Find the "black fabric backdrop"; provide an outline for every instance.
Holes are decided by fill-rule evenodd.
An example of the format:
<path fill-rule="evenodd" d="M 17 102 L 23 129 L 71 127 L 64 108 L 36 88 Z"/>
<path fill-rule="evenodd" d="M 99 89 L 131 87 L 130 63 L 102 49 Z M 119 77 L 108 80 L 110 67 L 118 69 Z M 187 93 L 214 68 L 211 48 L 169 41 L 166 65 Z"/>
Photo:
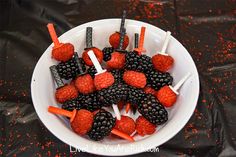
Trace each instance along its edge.
<path fill-rule="evenodd" d="M 85 156 L 87 157 L 96 155 L 85 153 L 69 153 L 69 146 L 60 141 L 49 132 L 39 120 L 32 104 L 30 93 L 30 84 L 32 72 L 37 61 L 47 47 L 51 42 L 46 27 L 47 22 L 52 22 L 56 24 L 57 30 L 59 35 L 78 25 L 91 21 L 106 18 L 119 17 L 123 9 L 128 10 L 128 18 L 147 22 L 165 30 L 170 30 L 173 34 L 189 51 L 195 62 L 199 72 L 201 85 L 201 89 L 197 107 L 192 117 L 185 127 L 172 139 L 160 147 L 160 153 L 143 153 L 135 156 L 145 156 L 149 157 L 160 156 L 236 156 L 236 38 L 236 0 L 0 0 L 0 156 Z"/>

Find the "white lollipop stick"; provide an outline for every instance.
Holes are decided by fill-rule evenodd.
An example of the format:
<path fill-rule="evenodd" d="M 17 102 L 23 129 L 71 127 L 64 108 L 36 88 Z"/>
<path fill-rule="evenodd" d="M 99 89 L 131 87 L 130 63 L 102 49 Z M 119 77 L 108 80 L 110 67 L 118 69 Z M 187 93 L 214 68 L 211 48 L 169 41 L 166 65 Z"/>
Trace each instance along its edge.
<path fill-rule="evenodd" d="M 91 50 L 87 52 L 89 53 L 88 54 L 95 67 L 97 71 L 98 72 L 94 75 L 96 75 L 106 72 L 106 71 L 104 68 L 103 70 L 95 55 L 93 51 Z M 117 119 L 120 120 L 121 118 L 121 116 L 117 105 L 113 104 L 112 105 L 113 109 Z"/>
<path fill-rule="evenodd" d="M 94 53 L 91 49 L 89 52 L 88 50 L 88 54 L 90 58 L 93 63 L 93 66 L 94 64 L 96 71 L 97 69 L 97 73 L 94 75 L 96 75 L 106 72 L 106 71 L 107 70 L 103 69 L 102 68 Z"/>
<path fill-rule="evenodd" d="M 174 87 L 170 86 L 169 87 L 178 95 L 179 95 L 178 90 L 183 84 L 191 75 L 191 73 L 187 73 Z"/>
<path fill-rule="evenodd" d="M 167 31 L 166 34 L 163 46 L 161 50 L 160 54 L 165 55 L 169 55 L 167 54 L 166 54 L 166 50 L 170 39 L 171 33 L 170 31 Z"/>
<path fill-rule="evenodd" d="M 113 109 L 117 119 L 118 120 L 122 119 L 121 118 L 120 112 L 117 105 L 113 104 L 112 105 Z"/>

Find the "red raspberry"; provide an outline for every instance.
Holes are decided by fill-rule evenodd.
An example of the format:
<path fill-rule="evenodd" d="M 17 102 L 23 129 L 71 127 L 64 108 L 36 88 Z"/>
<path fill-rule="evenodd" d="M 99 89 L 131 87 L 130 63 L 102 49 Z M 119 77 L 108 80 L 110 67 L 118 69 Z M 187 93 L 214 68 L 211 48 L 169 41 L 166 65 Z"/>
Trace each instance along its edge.
<path fill-rule="evenodd" d="M 113 48 L 117 49 L 119 47 L 120 37 L 120 33 L 118 32 L 116 32 L 112 34 L 109 38 L 109 42 Z M 129 43 L 129 38 L 126 34 L 124 38 L 123 47 L 121 48 L 126 49 Z"/>
<path fill-rule="evenodd" d="M 94 84 L 97 90 L 100 90 L 104 88 L 107 88 L 113 84 L 115 80 L 114 79 L 113 75 L 109 72 L 104 72 L 104 73 L 96 75 L 95 74 Z"/>
<path fill-rule="evenodd" d="M 56 59 L 56 60 L 65 62 L 72 58 L 72 57 L 74 54 L 74 46 L 72 44 L 68 43 L 63 43 L 65 44 L 61 44 L 61 46 L 53 49 L 52 52 L 52 58 Z"/>
<path fill-rule="evenodd" d="M 138 134 L 138 135 L 142 136 L 149 135 L 153 134 L 156 130 L 156 126 L 155 125 L 151 123 L 142 116 L 139 116 L 136 120 L 136 130 Z"/>
<path fill-rule="evenodd" d="M 71 123 L 71 128 L 72 126 L 73 131 L 80 135 L 84 135 L 91 129 L 93 122 L 93 113 L 92 113 L 89 111 L 84 109 L 80 109 L 82 110 L 77 111 L 76 115 L 74 119 Z"/>
<path fill-rule="evenodd" d="M 62 103 L 68 100 L 76 98 L 78 95 L 78 93 L 76 87 L 72 85 L 66 85 L 56 90 L 55 96 L 56 100 L 60 103 Z"/>
<path fill-rule="evenodd" d="M 89 66 L 93 66 L 93 64 L 88 54 L 89 49 L 90 50 L 94 50 L 93 51 L 99 62 L 100 64 L 102 62 L 103 58 L 103 53 L 100 49 L 96 48 L 91 48 L 87 49 L 83 52 L 82 57 L 85 63 Z"/>
<path fill-rule="evenodd" d="M 152 58 L 152 62 L 155 69 L 161 71 L 161 72 L 165 72 L 169 70 L 173 65 L 174 64 L 174 60 L 171 56 L 167 56 L 159 54 L 155 55 Z"/>
<path fill-rule="evenodd" d="M 124 71 L 123 78 L 123 79 L 127 84 L 137 88 L 144 88 L 146 84 L 146 78 L 145 74 L 141 73 L 142 72 L 130 71 L 126 71 L 125 73 Z"/>
<path fill-rule="evenodd" d="M 87 74 L 85 75 L 84 75 L 77 77 L 77 79 L 75 81 L 75 85 L 80 93 L 84 94 L 88 94 L 94 92 L 95 90 L 94 82 L 92 77 L 90 76 L 92 75 Z"/>
<path fill-rule="evenodd" d="M 108 62 L 107 60 L 107 65 L 109 69 L 120 69 L 124 67 L 125 63 L 125 54 L 120 53 L 118 52 L 114 52 L 113 54 L 112 52 L 111 58 Z"/>
<path fill-rule="evenodd" d="M 116 120 L 116 124 L 114 128 L 129 135 L 131 135 L 135 130 L 135 121 L 131 118 L 127 116 L 121 116 L 121 119 L 120 120 Z"/>
<path fill-rule="evenodd" d="M 173 106 L 177 99 L 177 97 L 176 93 L 173 92 L 169 86 L 165 86 L 163 87 L 156 93 L 156 97 L 160 102 L 163 106 L 168 107 L 169 107 Z"/>
<path fill-rule="evenodd" d="M 146 94 L 152 94 L 154 97 L 157 91 L 152 88 L 148 86 L 147 86 L 143 89 Z"/>

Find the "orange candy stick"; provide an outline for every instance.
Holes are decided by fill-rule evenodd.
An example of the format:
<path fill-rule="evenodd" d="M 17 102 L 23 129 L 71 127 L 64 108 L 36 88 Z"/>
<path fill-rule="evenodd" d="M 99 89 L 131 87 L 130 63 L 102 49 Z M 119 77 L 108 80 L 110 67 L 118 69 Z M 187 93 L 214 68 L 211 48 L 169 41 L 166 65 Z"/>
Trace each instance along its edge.
<path fill-rule="evenodd" d="M 61 44 L 58 39 L 54 26 L 52 23 L 48 23 L 47 26 L 49 33 L 54 44 L 54 47 L 52 48 L 57 48 L 61 46 Z"/>
<path fill-rule="evenodd" d="M 144 46 L 145 31 L 147 29 L 145 27 L 141 27 L 141 31 L 140 35 L 139 44 L 138 48 L 133 49 L 137 52 L 138 52 L 138 53 L 140 56 L 142 52 L 146 52 L 146 51 L 143 46 Z"/>
<path fill-rule="evenodd" d="M 126 113 L 128 113 L 131 107 L 131 105 L 132 104 L 128 103 L 126 105 Z"/>
<path fill-rule="evenodd" d="M 59 108 L 51 106 L 48 107 L 48 112 L 55 114 L 57 114 L 65 116 L 70 118 L 70 122 L 72 122 L 74 119 L 77 112 L 75 108 L 73 111 L 69 111 Z"/>
<path fill-rule="evenodd" d="M 131 142 L 134 142 L 135 141 L 134 138 L 129 135 L 122 132 L 116 129 L 112 129 L 111 133 L 118 136 Z"/>

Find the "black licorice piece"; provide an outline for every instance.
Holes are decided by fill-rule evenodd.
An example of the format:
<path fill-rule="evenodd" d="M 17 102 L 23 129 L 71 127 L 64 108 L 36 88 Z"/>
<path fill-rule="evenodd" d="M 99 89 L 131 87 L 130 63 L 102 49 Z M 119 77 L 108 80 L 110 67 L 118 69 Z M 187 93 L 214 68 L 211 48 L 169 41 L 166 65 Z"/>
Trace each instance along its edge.
<path fill-rule="evenodd" d="M 117 50 L 119 52 L 126 52 L 126 50 L 123 50 L 123 46 L 124 38 L 126 31 L 126 30 L 124 27 L 120 34 L 120 37 L 119 46 Z"/>
<path fill-rule="evenodd" d="M 56 68 L 56 65 L 54 65 L 50 67 L 51 75 L 52 73 L 53 78 L 57 85 L 57 89 L 63 87 L 65 85 L 63 81 L 59 75 L 59 74 Z"/>
<path fill-rule="evenodd" d="M 138 48 L 139 36 L 139 34 L 137 33 L 135 33 L 134 46 L 134 48 Z"/>
<path fill-rule="evenodd" d="M 79 73 L 77 74 L 79 75 L 83 75 L 87 72 L 86 71 L 83 67 L 82 63 L 81 62 L 79 59 L 79 57 L 77 53 L 75 51 L 74 57 L 75 61 L 78 66 Z"/>
<path fill-rule="evenodd" d="M 123 10 L 123 12 L 121 22 L 120 29 L 120 33 L 123 31 L 125 23 L 126 15 L 126 10 Z"/>
<path fill-rule="evenodd" d="M 93 47 L 92 40 L 92 34 L 93 28 L 91 27 L 87 27 L 86 30 L 86 48 L 92 48 Z"/>

